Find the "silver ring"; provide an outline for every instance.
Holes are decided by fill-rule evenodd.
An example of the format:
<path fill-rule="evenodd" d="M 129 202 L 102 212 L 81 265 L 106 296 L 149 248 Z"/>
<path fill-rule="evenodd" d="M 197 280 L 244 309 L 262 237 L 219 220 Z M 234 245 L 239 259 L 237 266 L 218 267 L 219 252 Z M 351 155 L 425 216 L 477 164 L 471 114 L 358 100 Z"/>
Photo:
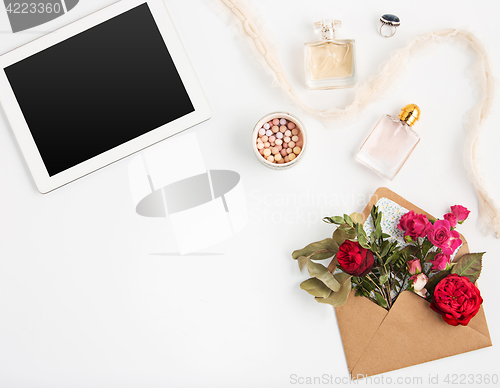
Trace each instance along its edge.
<path fill-rule="evenodd" d="M 380 35 L 384 37 L 385 38 L 389 38 L 395 35 L 397 27 L 399 27 L 401 23 L 399 18 L 395 15 L 391 14 L 385 14 L 380 17 L 380 21 L 381 23 L 379 31 Z M 392 33 L 388 35 L 384 34 L 383 30 L 387 30 L 388 28 Z"/>

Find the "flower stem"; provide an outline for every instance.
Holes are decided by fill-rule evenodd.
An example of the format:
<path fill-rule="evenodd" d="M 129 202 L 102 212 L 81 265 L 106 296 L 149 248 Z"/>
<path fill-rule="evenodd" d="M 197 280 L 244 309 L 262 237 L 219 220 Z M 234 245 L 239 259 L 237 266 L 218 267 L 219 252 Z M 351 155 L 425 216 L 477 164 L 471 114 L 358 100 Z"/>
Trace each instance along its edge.
<path fill-rule="evenodd" d="M 382 288 L 371 278 L 370 274 L 368 274 L 367 277 L 375 286 L 379 291 L 380 293 L 384 298 L 387 304 L 389 310 L 391 305 L 386 294 Z M 374 273 L 373 275 L 376 277 L 376 276 Z M 372 271 L 371 273 L 373 273 Z"/>

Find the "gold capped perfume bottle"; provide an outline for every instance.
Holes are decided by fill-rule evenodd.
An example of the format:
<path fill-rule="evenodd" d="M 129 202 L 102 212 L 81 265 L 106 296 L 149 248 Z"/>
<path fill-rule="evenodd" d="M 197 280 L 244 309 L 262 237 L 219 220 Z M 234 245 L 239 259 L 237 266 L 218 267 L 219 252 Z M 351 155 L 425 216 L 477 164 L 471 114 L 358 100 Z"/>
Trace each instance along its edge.
<path fill-rule="evenodd" d="M 401 112 L 399 119 L 394 118 L 389 115 L 384 115 L 379 121 L 360 149 L 356 156 L 358 160 L 364 163 L 388 179 L 392 180 L 403 166 L 409 156 L 420 140 L 419 135 L 411 128 L 420 117 L 420 110 L 418 106 L 413 103 L 404 107 Z"/>
<path fill-rule="evenodd" d="M 314 27 L 321 32 L 321 41 L 311 42 L 305 44 L 305 62 L 306 84 L 309 89 L 328 89 L 352 87 L 357 82 L 355 47 L 355 41 L 351 39 L 336 39 L 335 35 L 336 29 L 342 25 L 340 20 L 325 19 L 321 21 L 314 23 Z"/>

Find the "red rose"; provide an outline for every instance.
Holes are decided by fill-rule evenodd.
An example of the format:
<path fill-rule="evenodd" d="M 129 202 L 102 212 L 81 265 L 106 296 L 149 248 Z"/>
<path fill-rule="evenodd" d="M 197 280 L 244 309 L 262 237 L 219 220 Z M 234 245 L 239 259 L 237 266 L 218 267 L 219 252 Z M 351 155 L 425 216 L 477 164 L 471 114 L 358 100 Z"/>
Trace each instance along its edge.
<path fill-rule="evenodd" d="M 354 242 L 346 239 L 345 242 L 340 245 L 337 257 L 339 264 L 342 270 L 350 275 L 362 277 L 370 272 L 374 265 L 374 257 L 372 252 L 362 247 L 358 242 Z"/>
<path fill-rule="evenodd" d="M 430 225 L 430 223 L 425 215 L 417 214 L 413 211 L 409 211 L 401 217 L 400 222 L 399 220 L 398 228 L 403 231 L 405 236 L 410 236 L 414 241 L 419 237 L 425 237 L 427 230 Z"/>
<path fill-rule="evenodd" d="M 469 323 L 470 319 L 476 315 L 483 301 L 479 290 L 467 277 L 454 274 L 450 274 L 441 280 L 435 287 L 432 300 L 430 307 L 435 311 L 439 313 L 443 316 L 444 321 L 451 325 L 456 326 L 459 324 L 465 326 Z"/>

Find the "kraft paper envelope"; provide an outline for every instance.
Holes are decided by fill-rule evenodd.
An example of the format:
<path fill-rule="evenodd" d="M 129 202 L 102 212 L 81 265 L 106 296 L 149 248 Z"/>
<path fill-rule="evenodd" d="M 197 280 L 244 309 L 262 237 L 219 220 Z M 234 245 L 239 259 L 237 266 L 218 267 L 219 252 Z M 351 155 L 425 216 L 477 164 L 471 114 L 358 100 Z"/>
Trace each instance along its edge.
<path fill-rule="evenodd" d="M 473 317 L 468 326 L 452 326 L 444 322 L 441 315 L 430 309 L 429 302 L 410 291 L 404 291 L 398 297 L 392 308 L 388 311 L 364 297 L 354 297 L 356 292 L 352 291 L 345 305 L 335 308 L 349 371 L 353 379 L 374 375 L 490 346 L 492 345 L 483 308 Z M 378 188 L 362 214 L 366 220 L 373 205 L 381 198 L 387 198 L 410 210 L 435 218 L 386 188 Z M 467 241 L 461 236 L 464 243 L 454 260 L 469 252 Z"/>

